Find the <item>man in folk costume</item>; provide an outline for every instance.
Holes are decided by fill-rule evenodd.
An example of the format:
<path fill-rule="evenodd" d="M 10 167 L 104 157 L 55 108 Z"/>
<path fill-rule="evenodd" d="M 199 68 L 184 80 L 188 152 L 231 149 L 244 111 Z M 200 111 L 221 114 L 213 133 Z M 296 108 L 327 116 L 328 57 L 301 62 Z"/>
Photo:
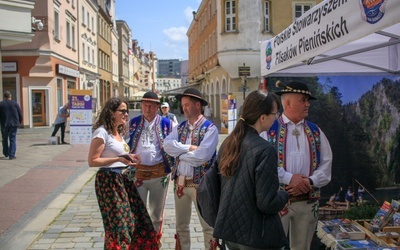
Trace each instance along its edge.
<path fill-rule="evenodd" d="M 329 183 L 331 178 L 332 153 L 329 142 L 320 128 L 315 124 L 305 119 L 308 115 L 310 104 L 309 99 L 317 99 L 312 96 L 306 84 L 299 82 L 289 82 L 281 91 L 276 93 L 281 96 L 283 108 L 283 114 L 276 120 L 267 133 L 262 133 L 261 136 L 265 138 L 276 147 L 278 155 L 278 175 L 281 186 L 287 190 L 291 197 L 287 207 L 281 213 L 281 220 L 286 233 L 289 234 L 290 250 L 298 250 L 310 249 L 313 236 L 318 219 L 318 199 L 320 195 L 319 189 Z M 282 87 L 279 81 L 277 86 Z"/>
<path fill-rule="evenodd" d="M 204 174 L 209 169 L 215 158 L 218 141 L 218 130 L 215 125 L 201 114 L 203 106 L 209 104 L 201 96 L 200 92 L 190 87 L 181 94 L 176 95 L 176 99 L 181 102 L 182 108 L 185 116 L 187 120 L 176 126 L 164 141 L 164 148 L 167 153 L 175 158 L 175 165 L 172 176 L 175 182 L 175 188 L 174 193 L 175 201 L 177 240 L 177 248 L 185 250 L 191 249 L 190 232 L 190 223 L 192 207 L 193 202 L 203 230 L 205 249 L 208 249 L 212 240 L 213 228 L 206 223 L 200 215 L 197 209 L 196 194 L 196 188 Z"/>
<path fill-rule="evenodd" d="M 140 155 L 141 159 L 141 164 L 136 166 L 136 179 L 135 183 L 142 199 L 148 206 L 148 210 L 159 241 L 161 247 L 161 242 L 163 218 L 163 214 L 169 181 L 169 176 L 173 162 L 173 158 L 166 154 L 163 148 L 165 138 L 171 131 L 171 124 L 169 119 L 158 115 L 160 102 L 156 93 L 149 91 L 143 95 L 141 102 L 142 115 L 132 118 L 129 123 L 129 131 L 130 139 L 128 144 L 132 153 Z M 150 201 L 147 203 L 147 197 Z"/>

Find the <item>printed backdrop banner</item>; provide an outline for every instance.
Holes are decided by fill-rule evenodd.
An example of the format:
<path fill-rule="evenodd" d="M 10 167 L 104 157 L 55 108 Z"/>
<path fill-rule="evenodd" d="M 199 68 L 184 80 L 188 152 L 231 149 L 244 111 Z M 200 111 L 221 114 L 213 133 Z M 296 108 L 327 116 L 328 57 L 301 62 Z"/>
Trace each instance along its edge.
<path fill-rule="evenodd" d="M 314 57 L 331 50 L 369 35 L 400 22 L 400 0 L 373 0 L 369 1 L 361 0 L 326 0 L 317 5 L 305 13 L 278 35 L 268 40 L 261 42 L 260 46 L 261 60 L 261 75 L 266 76 L 275 72 L 286 68 L 301 62 L 311 62 Z"/>

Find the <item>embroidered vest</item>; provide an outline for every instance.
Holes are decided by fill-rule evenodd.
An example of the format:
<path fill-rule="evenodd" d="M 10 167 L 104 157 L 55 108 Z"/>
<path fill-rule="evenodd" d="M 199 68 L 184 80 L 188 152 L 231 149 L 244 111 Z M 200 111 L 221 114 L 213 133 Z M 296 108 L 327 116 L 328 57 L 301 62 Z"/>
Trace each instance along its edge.
<path fill-rule="evenodd" d="M 285 153 L 285 146 L 287 135 L 287 125 L 283 121 L 281 116 L 280 118 L 276 120 L 271 127 L 268 132 L 268 141 L 277 149 L 278 157 L 278 167 L 283 167 L 286 171 L 286 158 L 284 157 Z M 304 123 L 304 130 L 307 136 L 310 148 L 310 167 L 309 176 L 313 175 L 313 172 L 318 166 L 320 162 L 321 145 L 320 134 L 318 126 L 315 124 L 305 120 Z"/>
<path fill-rule="evenodd" d="M 171 123 L 169 119 L 157 115 L 155 119 L 155 125 L 156 137 L 161 148 L 161 152 L 163 157 L 164 164 L 166 165 L 166 173 L 171 173 L 171 168 L 174 164 L 174 159 L 165 152 L 163 147 L 163 143 L 166 136 L 170 133 L 171 129 Z M 129 129 L 130 139 L 128 144 L 130 148 L 130 152 L 134 152 L 138 144 L 144 125 L 144 117 L 141 115 L 131 119 Z"/>
<path fill-rule="evenodd" d="M 210 120 L 204 119 L 203 123 L 201 124 L 193 131 L 192 136 L 191 144 L 194 145 L 199 146 L 204 138 L 205 135 L 208 130 L 213 124 Z M 216 149 L 211 159 L 199 166 L 193 168 L 193 183 L 198 184 L 207 171 L 211 166 L 214 161 L 216 154 Z M 189 126 L 187 126 L 187 120 L 179 124 L 177 129 L 178 135 L 178 141 L 184 144 L 186 143 L 187 137 L 189 133 Z M 175 158 L 175 166 L 177 167 L 179 164 L 179 158 Z M 173 176 L 176 178 L 176 169 L 175 167 Z"/>

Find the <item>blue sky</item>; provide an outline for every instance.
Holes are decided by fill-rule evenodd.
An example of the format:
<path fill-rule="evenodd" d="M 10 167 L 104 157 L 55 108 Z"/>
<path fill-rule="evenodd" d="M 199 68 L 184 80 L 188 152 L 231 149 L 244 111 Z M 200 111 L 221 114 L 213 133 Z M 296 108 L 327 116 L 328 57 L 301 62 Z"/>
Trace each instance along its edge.
<path fill-rule="evenodd" d="M 331 86 L 336 86 L 339 90 L 342 95 L 342 101 L 344 105 L 350 102 L 358 101 L 361 96 L 366 92 L 371 89 L 373 85 L 379 82 L 384 76 L 329 76 L 331 83 L 328 83 L 327 80 L 328 77 L 324 76 L 319 76 L 319 83 L 323 84 L 327 84 Z M 386 76 L 386 78 L 394 80 L 400 78 L 398 77 Z"/>
<path fill-rule="evenodd" d="M 188 40 L 186 34 L 188 28 L 193 18 L 192 11 L 197 11 L 202 0 L 171 0 L 167 1 L 163 0 L 116 0 L 116 20 L 124 20 L 128 25 L 132 31 L 132 39 L 138 40 L 141 48 L 146 52 L 153 51 L 156 55 L 158 59 L 188 59 Z"/>

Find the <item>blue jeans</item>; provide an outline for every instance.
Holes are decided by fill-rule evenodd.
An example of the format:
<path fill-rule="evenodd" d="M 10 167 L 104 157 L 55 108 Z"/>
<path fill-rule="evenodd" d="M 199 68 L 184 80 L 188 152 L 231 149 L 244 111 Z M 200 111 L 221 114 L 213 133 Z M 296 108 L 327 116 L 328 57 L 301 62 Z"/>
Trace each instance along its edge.
<path fill-rule="evenodd" d="M 15 157 L 16 149 L 16 142 L 17 126 L 7 126 L 5 127 L 1 127 L 3 153 L 5 157 L 13 158 Z"/>

